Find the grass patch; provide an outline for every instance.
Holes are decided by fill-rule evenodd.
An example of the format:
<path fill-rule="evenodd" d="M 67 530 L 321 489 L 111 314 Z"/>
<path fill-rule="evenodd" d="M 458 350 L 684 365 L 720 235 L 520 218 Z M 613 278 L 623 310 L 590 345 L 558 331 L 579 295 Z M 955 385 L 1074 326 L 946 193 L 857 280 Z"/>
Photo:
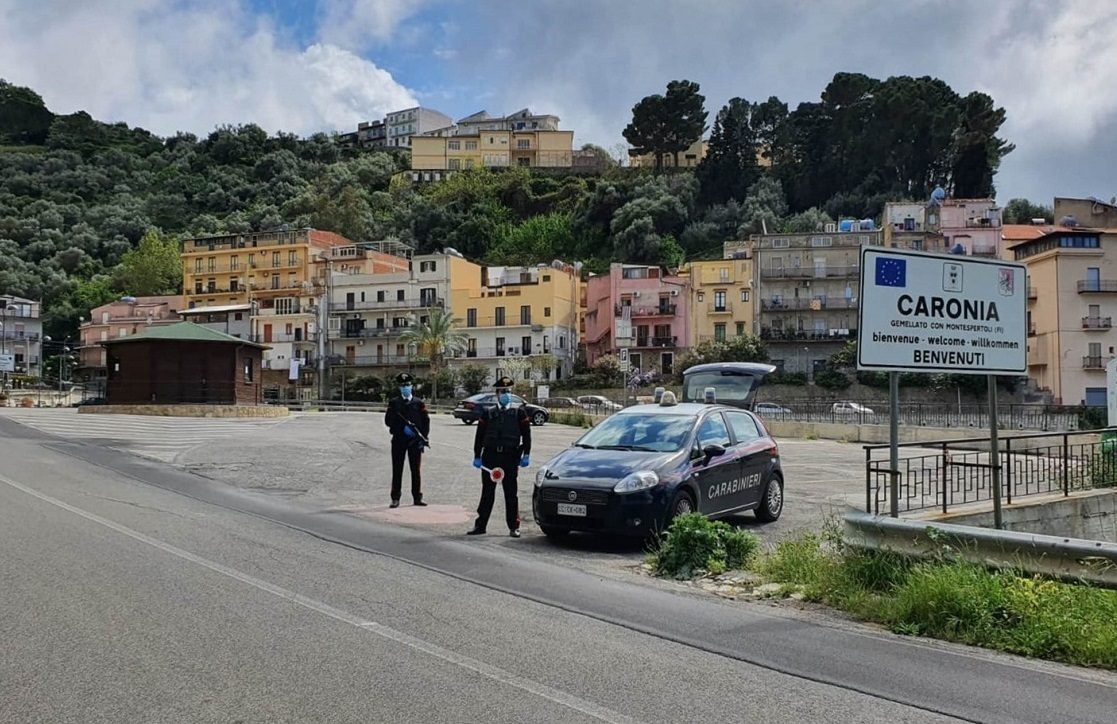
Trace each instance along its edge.
<path fill-rule="evenodd" d="M 578 411 L 552 411 L 549 417 L 549 422 L 553 423 L 585 428 L 589 428 L 593 426 L 593 418 L 586 413 Z"/>
<path fill-rule="evenodd" d="M 657 575 L 683 579 L 690 578 L 706 573 L 717 575 L 729 570 L 743 568 L 750 560 L 759 547 L 759 539 L 753 534 L 735 528 L 723 522 L 710 520 L 699 514 L 692 513 L 676 517 L 666 533 L 650 556 L 650 561 Z"/>
<path fill-rule="evenodd" d="M 1072 664 L 1117 669 L 1117 592 L 1082 584 L 1063 583 L 1038 577 L 1025 577 L 1010 571 L 995 571 L 966 561 L 912 559 L 895 553 L 855 550 L 811 534 L 782 542 L 758 561 L 757 570 L 773 581 L 798 586 L 807 599 L 823 602 L 868 620 L 884 624 L 897 633 L 926 636 Z"/>

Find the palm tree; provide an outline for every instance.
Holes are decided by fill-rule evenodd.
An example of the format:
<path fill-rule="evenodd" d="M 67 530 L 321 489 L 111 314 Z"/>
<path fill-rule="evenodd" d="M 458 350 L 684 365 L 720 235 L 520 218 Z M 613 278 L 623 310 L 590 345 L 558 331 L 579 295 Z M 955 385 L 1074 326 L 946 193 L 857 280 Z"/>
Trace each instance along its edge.
<path fill-rule="evenodd" d="M 401 334 L 401 338 L 405 343 L 414 345 L 419 353 L 428 358 L 431 371 L 432 387 L 432 400 L 437 398 L 437 383 L 436 374 L 444 367 L 446 355 L 463 352 L 467 345 L 468 336 L 458 329 L 461 321 L 443 309 L 433 309 L 425 323 L 414 324 Z"/>

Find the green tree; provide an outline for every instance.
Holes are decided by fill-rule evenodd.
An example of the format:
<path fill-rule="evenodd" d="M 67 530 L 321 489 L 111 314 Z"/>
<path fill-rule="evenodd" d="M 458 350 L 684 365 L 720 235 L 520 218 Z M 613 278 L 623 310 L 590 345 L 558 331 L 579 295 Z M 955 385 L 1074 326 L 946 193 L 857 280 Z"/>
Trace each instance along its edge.
<path fill-rule="evenodd" d="M 699 84 L 684 79 L 668 82 L 666 95 L 650 95 L 640 100 L 633 108 L 633 119 L 624 130 L 622 134 L 632 147 L 630 154 L 634 156 L 654 154 L 656 172 L 662 169 L 663 156 L 669 153 L 673 155 L 676 167 L 678 167 L 678 154 L 700 139 L 706 128 L 707 113 L 703 106 L 705 98 L 699 92 Z"/>
<path fill-rule="evenodd" d="M 1004 224 L 1031 224 L 1033 219 L 1042 219 L 1048 223 L 1054 223 L 1054 213 L 1052 207 L 1032 203 L 1028 200 L 1023 198 L 1013 198 L 1004 206 L 1002 217 Z"/>
<path fill-rule="evenodd" d="M 54 117 L 38 94 L 29 88 L 16 86 L 0 78 L 0 143 L 40 145 L 45 142 Z"/>
<path fill-rule="evenodd" d="M 470 363 L 457 369 L 459 383 L 468 395 L 478 394 L 485 386 L 490 376 L 487 368 L 480 365 Z"/>
<path fill-rule="evenodd" d="M 182 266 L 178 241 L 174 238 L 166 236 L 159 231 L 152 229 L 145 234 L 136 248 L 126 252 L 114 274 L 114 286 L 123 293 L 135 296 L 173 294 L 182 292 Z"/>
<path fill-rule="evenodd" d="M 468 336 L 459 329 L 461 323 L 451 313 L 441 309 L 432 309 L 426 322 L 413 325 L 405 330 L 400 337 L 405 344 L 413 344 L 420 355 L 426 357 L 429 361 L 433 386 L 432 399 L 438 398 L 437 375 L 445 366 L 446 355 L 463 352 L 466 348 Z"/>
<path fill-rule="evenodd" d="M 701 198 L 704 204 L 723 204 L 732 199 L 739 201 L 743 200 L 749 187 L 759 178 L 760 170 L 757 164 L 758 145 L 756 132 L 752 126 L 753 105 L 741 98 L 733 98 L 718 112 L 711 132 L 707 154 L 695 171 L 701 187 Z"/>
<path fill-rule="evenodd" d="M 663 164 L 663 157 L 668 151 L 670 135 L 666 103 L 662 95 L 656 94 L 641 99 L 632 109 L 632 120 L 621 133 L 632 147 L 629 152 L 631 156 L 653 155 L 655 160 L 655 171 L 661 171 Z"/>
<path fill-rule="evenodd" d="M 1007 117 L 1004 108 L 996 108 L 993 99 L 985 93 L 973 92 L 963 98 L 960 105 L 961 121 L 956 131 L 951 172 L 954 196 L 960 198 L 980 198 L 993 197 L 995 193 L 993 179 L 1003 157 L 1014 150 L 1015 146 L 996 136 Z"/>

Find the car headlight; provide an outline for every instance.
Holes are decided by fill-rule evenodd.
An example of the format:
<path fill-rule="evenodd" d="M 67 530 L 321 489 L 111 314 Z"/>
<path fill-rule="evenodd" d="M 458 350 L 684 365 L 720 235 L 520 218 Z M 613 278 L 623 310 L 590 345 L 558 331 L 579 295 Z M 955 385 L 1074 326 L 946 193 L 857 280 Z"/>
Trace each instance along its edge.
<path fill-rule="evenodd" d="M 659 477 L 655 472 L 649 471 L 638 471 L 627 476 L 617 483 L 613 492 L 624 493 L 634 492 L 654 487 L 659 484 Z"/>
<path fill-rule="evenodd" d="M 535 483 L 535 487 L 540 487 L 547 476 L 549 472 L 548 468 L 545 466 L 540 466 L 536 474 Z"/>

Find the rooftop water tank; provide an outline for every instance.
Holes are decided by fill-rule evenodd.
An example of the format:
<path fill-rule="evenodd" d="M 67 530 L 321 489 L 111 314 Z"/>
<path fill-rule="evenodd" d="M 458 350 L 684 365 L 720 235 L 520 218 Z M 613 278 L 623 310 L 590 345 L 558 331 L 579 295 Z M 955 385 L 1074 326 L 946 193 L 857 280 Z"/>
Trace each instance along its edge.
<path fill-rule="evenodd" d="M 865 231 L 871 231 L 875 230 L 875 223 L 873 219 L 864 219 L 860 221 L 860 230 Z"/>
<path fill-rule="evenodd" d="M 854 231 L 854 225 L 858 222 L 853 219 L 842 219 L 839 223 L 839 231 L 843 232 L 847 232 Z"/>
<path fill-rule="evenodd" d="M 941 186 L 934 189 L 931 194 L 931 205 L 941 205 L 946 197 L 946 192 Z"/>

